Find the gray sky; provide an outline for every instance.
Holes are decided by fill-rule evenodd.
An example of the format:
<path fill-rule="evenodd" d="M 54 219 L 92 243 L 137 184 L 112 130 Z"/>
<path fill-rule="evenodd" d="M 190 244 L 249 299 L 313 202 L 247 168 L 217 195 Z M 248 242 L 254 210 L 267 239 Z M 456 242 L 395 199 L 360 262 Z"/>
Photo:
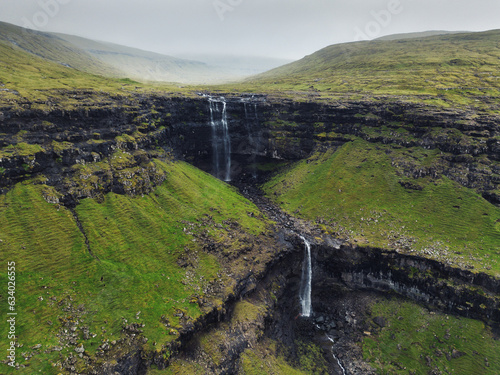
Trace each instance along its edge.
<path fill-rule="evenodd" d="M 61 32 L 125 45 L 171 55 L 191 53 L 208 53 L 265 56 L 292 59 L 297 59 L 332 44 L 360 39 L 370 39 L 395 33 L 434 30 L 480 31 L 500 28 L 500 0 L 254 0 L 0 0 L 0 20 L 45 31 Z"/>

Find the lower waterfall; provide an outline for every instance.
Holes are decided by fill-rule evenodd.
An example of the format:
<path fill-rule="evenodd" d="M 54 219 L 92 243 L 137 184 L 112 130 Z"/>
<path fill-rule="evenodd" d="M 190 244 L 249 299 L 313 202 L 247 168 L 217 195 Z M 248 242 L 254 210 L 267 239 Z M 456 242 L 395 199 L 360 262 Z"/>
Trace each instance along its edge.
<path fill-rule="evenodd" d="M 310 317 L 312 312 L 311 303 L 311 289 L 312 275 L 311 252 L 311 247 L 309 242 L 302 236 L 300 236 L 303 241 L 305 245 L 305 256 L 302 269 L 302 277 L 301 281 L 300 290 L 301 316 L 304 317 Z"/>
<path fill-rule="evenodd" d="M 342 364 L 338 358 L 333 352 L 333 346 L 332 348 L 332 355 L 333 357 L 336 361 L 339 367 L 342 371 L 342 374 L 345 375 L 347 374 L 345 369 Z M 326 336 L 330 342 L 334 343 L 334 341 L 330 336 L 326 335 Z"/>

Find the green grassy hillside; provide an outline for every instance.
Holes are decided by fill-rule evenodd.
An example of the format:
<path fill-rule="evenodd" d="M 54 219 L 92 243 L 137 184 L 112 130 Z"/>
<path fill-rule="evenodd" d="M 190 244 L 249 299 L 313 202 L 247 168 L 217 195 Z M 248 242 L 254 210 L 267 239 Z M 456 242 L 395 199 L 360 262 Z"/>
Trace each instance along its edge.
<path fill-rule="evenodd" d="M 111 66 L 95 59 L 87 52 L 75 45 L 55 36 L 45 33 L 30 30 L 6 23 L 0 21 L 0 41 L 5 44 L 14 48 L 56 63 L 63 66 L 69 67 L 83 72 L 109 76 L 118 77 L 120 72 Z"/>
<path fill-rule="evenodd" d="M 89 371 L 87 356 L 98 362 L 103 343 L 112 342 L 110 352 L 116 358 L 129 351 L 127 334 L 139 328 L 144 339 L 136 344 L 151 352 L 157 351 L 169 355 L 168 345 L 180 332 L 194 323 L 203 313 L 220 306 L 234 286 L 237 276 L 248 271 L 248 261 L 239 258 L 242 251 L 248 256 L 257 251 L 262 264 L 253 266 L 256 273 L 269 257 L 272 247 L 261 248 L 259 237 L 268 231 L 268 222 L 263 219 L 257 209 L 227 185 L 187 164 L 155 161 L 156 165 L 170 177 L 149 196 L 135 198 L 109 193 L 101 204 L 87 198 L 74 210 L 88 240 L 89 250 L 72 212 L 54 202 L 58 194 L 51 187 L 26 183 L 17 185 L 8 193 L 0 197 L 0 263 L 16 262 L 16 310 L 19 314 L 16 334 L 23 347 L 17 349 L 17 362 L 28 367 L 15 372 L 22 374 L 58 374 L 63 360 L 82 344 L 86 353 L 74 364 L 80 374 Z M 0 313 L 7 316 L 7 296 L 5 290 L 0 297 Z M 1 272 L 1 282 L 7 286 L 7 272 Z M 8 326 L 2 325 L 0 333 L 6 338 Z M 0 349 L 5 353 L 7 340 L 0 342 Z M 210 242 L 214 250 L 207 252 L 203 247 Z M 1 373 L 9 373 L 7 366 L 2 364 Z"/>
<path fill-rule="evenodd" d="M 122 92 L 125 96 L 127 92 L 121 89 L 131 82 L 107 79 L 100 76 L 82 72 L 45 59 L 26 52 L 7 42 L 0 40 L 0 89 L 0 103 L 6 106 L 20 105 L 29 100 L 34 105 L 43 105 L 46 100 L 70 102 L 71 98 L 66 95 L 66 91 L 87 89 L 102 90 L 108 93 Z"/>
<path fill-rule="evenodd" d="M 446 105 L 455 104 L 478 104 L 476 99 L 480 99 L 483 103 L 498 105 L 497 99 L 500 86 L 500 30 L 479 33 L 464 33 L 398 40 L 378 40 L 367 42 L 349 43 L 329 46 L 298 61 L 256 76 L 246 82 L 246 89 L 281 91 L 306 91 L 320 96 L 345 95 L 356 97 L 373 95 L 412 96 L 416 99 Z"/>
<path fill-rule="evenodd" d="M 201 62 L 173 57 L 110 43 L 99 42 L 80 37 L 63 34 L 51 34 L 81 49 L 90 55 L 94 60 L 105 64 L 112 67 L 120 72 L 120 76 L 142 81 L 163 82 L 204 83 L 219 82 L 234 79 L 235 75 L 229 74 L 223 70 L 211 66 Z"/>
<path fill-rule="evenodd" d="M 364 358 L 381 374 L 423 374 L 436 373 L 459 374 L 498 374 L 500 370 L 500 362 L 498 358 L 500 347 L 500 342 L 484 323 L 473 320 L 431 311 L 414 303 L 406 301 L 381 299 L 371 307 L 371 317 L 383 317 L 387 323 L 382 329 L 374 324 L 374 334 L 363 338 L 363 348 Z"/>
<path fill-rule="evenodd" d="M 463 268 L 471 268 L 500 276 L 500 209 L 483 199 L 480 195 L 444 177 L 412 179 L 399 173 L 393 162 L 405 157 L 411 157 L 428 166 L 439 161 L 439 153 L 419 148 L 403 149 L 394 149 L 387 145 L 373 144 L 360 140 L 346 144 L 336 152 L 330 150 L 324 153 L 317 153 L 280 174 L 264 185 L 265 190 L 287 211 L 306 219 L 315 221 L 327 231 L 357 244 L 375 246 L 432 258 Z"/>

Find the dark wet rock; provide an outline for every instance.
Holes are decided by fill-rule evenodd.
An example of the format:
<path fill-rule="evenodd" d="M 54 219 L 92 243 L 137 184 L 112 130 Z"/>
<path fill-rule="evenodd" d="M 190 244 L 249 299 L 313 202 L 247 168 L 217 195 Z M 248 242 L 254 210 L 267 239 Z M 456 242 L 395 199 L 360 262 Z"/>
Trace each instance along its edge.
<path fill-rule="evenodd" d="M 452 268 L 436 261 L 370 248 L 359 248 L 322 234 L 315 226 L 284 213 L 248 182 L 254 178 L 248 167 L 258 158 L 279 161 L 292 161 L 306 157 L 315 149 L 336 148 L 347 142 L 355 135 L 369 141 L 401 147 L 420 147 L 440 150 L 445 154 L 439 167 L 425 168 L 410 161 L 393 161 L 402 176 L 401 185 L 408 189 L 419 190 L 420 186 L 404 182 L 403 177 L 435 177 L 443 174 L 465 186 L 475 189 L 491 202 L 500 202 L 496 187 L 500 181 L 500 170 L 495 163 L 500 160 L 499 118 L 465 111 L 430 108 L 415 104 L 358 102 L 298 103 L 284 100 L 266 101 L 261 98 L 255 101 L 256 112 L 247 119 L 242 98 L 228 98 L 228 114 L 234 160 L 232 174 L 238 177 L 236 184 L 267 216 L 276 222 L 276 242 L 285 249 L 267 263 L 259 275 L 250 272 L 238 277 L 237 285 L 222 307 L 211 308 L 203 298 L 199 303 L 208 312 L 195 322 L 187 322 L 182 312 L 178 313 L 184 324 L 180 331 L 170 329 L 175 342 L 156 353 L 143 353 L 142 324 L 124 322 L 123 329 L 127 341 L 122 343 L 103 342 L 97 352 L 104 362 L 96 373 L 143 373 L 153 364 L 162 370 L 167 364 L 166 353 L 175 354 L 187 348 L 196 333 L 221 323 L 230 315 L 231 307 L 240 298 L 251 298 L 266 286 L 266 275 L 275 271 L 277 277 L 279 306 L 271 305 L 268 315 L 226 334 L 230 343 L 224 349 L 225 356 L 217 371 L 230 374 L 241 352 L 257 340 L 257 332 L 264 332 L 288 347 L 292 358 L 296 353 L 296 338 L 316 340 L 323 331 L 334 339 L 336 352 L 346 353 L 342 358 L 350 373 L 369 374 L 372 370 L 363 363 L 357 342 L 363 333 L 371 329 L 363 301 L 378 292 L 395 293 L 443 310 L 483 320 L 493 325 L 500 323 L 499 306 L 500 282 L 490 276 Z M 62 196 L 46 196 L 47 201 L 72 207 L 81 199 L 89 196 L 97 199 L 107 192 L 135 195 L 147 193 L 166 178 L 150 165 L 160 147 L 162 156 L 184 159 L 209 172 L 212 153 L 208 103 L 206 99 L 139 97 L 112 107 L 98 106 L 70 111 L 55 110 L 48 112 L 26 110 L 16 113 L 2 108 L 0 122 L 1 144 L 9 144 L 21 130 L 27 131 L 24 141 L 43 146 L 44 150 L 28 157 L 13 155 L 2 158 L 0 188 L 6 190 L 15 183 L 39 174 L 47 177 L 47 184 L 56 187 Z M 296 233 L 308 233 L 314 239 L 313 318 L 307 319 L 300 316 L 298 298 L 303 244 Z M 95 173 L 101 187 L 87 190 L 65 181 L 75 177 L 73 165 L 106 161 L 118 149 L 133 155 L 125 171 L 119 167 L 111 171 Z M 61 321 L 60 344 L 71 346 L 77 354 L 84 354 L 77 327 L 68 321 Z M 64 360 L 63 367 L 74 372 L 76 360 L 72 354 Z M 67 300 L 63 300 L 64 310 L 76 316 L 81 313 Z M 73 143 L 68 149 L 58 150 L 50 146 L 53 141 Z M 193 261 L 187 257 L 179 257 L 179 265 L 186 268 L 193 266 Z M 122 172 L 137 183 L 132 187 L 118 179 Z M 220 251 L 216 244 L 205 241 L 204 248 L 213 253 Z M 374 317 L 373 322 L 381 328 L 386 324 L 384 317 Z M 87 327 L 82 327 L 83 339 L 88 340 L 91 335 Z M 407 272 L 410 267 L 420 272 L 410 278 Z M 221 286 L 211 285 L 208 292 L 216 293 Z M 225 222 L 224 226 L 235 229 L 237 223 Z M 398 129 L 405 131 L 409 136 L 399 137 Z M 168 328 L 171 322 L 162 318 L 161 323 Z M 444 354 L 454 359 L 461 352 Z M 144 137 L 132 137 L 140 129 Z M 249 131 L 255 136 L 253 142 L 249 142 Z M 383 126 L 390 128 L 389 132 L 380 132 Z M 439 127 L 447 131 L 434 132 Z M 253 258 L 245 255 L 247 263 Z"/>
<path fill-rule="evenodd" d="M 0 120 L 0 144 L 16 143 L 15 136 L 24 130 L 23 142 L 41 145 L 44 150 L 28 157 L 13 154 L 0 159 L 0 167 L 5 169 L 0 180 L 0 189 L 6 190 L 15 183 L 37 174 L 44 174 L 48 179 L 47 184 L 59 187 L 64 196 L 61 201 L 69 205 L 87 196 L 96 197 L 110 191 L 120 194 L 145 194 L 165 179 L 146 167 L 153 158 L 158 147 L 211 173 L 212 154 L 210 114 L 208 98 L 180 98 L 137 95 L 129 99 L 115 99 L 119 102 L 104 102 L 67 111 L 55 107 L 49 111 L 27 109 L 14 112 L 0 107 L 3 116 Z M 465 110 L 455 110 L 398 102 L 353 101 L 322 103 L 307 102 L 228 95 L 226 99 L 232 149 L 232 177 L 256 174 L 250 167 L 258 160 L 293 161 L 305 158 L 316 148 L 336 148 L 351 140 L 352 135 L 374 142 L 401 147 L 419 146 L 428 149 L 437 149 L 443 152 L 439 163 L 431 167 L 423 167 L 409 160 L 394 161 L 393 165 L 406 177 L 436 177 L 443 174 L 463 185 L 475 189 L 493 204 L 500 202 L 497 187 L 500 182 L 500 167 L 495 163 L 500 160 L 499 117 Z M 119 171 L 94 175 L 99 179 L 99 191 L 90 191 L 73 186 L 63 186 L 64 177 L 70 177 L 74 172 L 71 167 L 77 164 L 104 161 L 118 149 L 135 154 L 135 183 L 132 188 L 119 179 Z M 60 149 L 53 147 L 52 141 L 72 143 L 71 147 Z M 402 181 L 404 188 L 420 190 L 420 186 Z M 92 95 L 77 93 L 77 97 Z M 294 224 L 285 223 L 290 229 Z M 138 130 L 143 135 L 136 137 Z"/>
<path fill-rule="evenodd" d="M 459 351 L 455 349 L 453 349 L 451 353 L 451 357 L 454 359 L 456 359 L 466 355 L 466 353 Z"/>
<path fill-rule="evenodd" d="M 385 318 L 383 317 L 378 316 L 373 318 L 373 322 L 377 324 L 380 327 L 385 327 L 387 323 Z"/>

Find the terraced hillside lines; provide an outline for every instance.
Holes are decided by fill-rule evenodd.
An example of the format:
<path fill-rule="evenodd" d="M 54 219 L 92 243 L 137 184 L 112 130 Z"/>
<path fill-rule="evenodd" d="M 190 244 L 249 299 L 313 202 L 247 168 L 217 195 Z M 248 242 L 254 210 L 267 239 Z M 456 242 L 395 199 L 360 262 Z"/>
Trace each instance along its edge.
<path fill-rule="evenodd" d="M 41 343 L 50 347 L 59 346 L 59 340 L 55 335 L 61 327 L 57 317 L 63 314 L 57 303 L 65 300 L 66 295 L 73 293 L 71 282 L 78 276 L 95 269 L 94 260 L 88 255 L 82 234 L 78 229 L 70 212 L 46 201 L 43 196 L 48 187 L 19 184 L 7 194 L 0 197 L 0 260 L 3 270 L 0 274 L 2 284 L 7 286 L 7 273 L 4 272 L 7 262 L 16 262 L 16 308 L 17 316 L 16 334 L 20 343 L 27 347 L 22 350 L 18 347 L 16 362 L 23 363 L 21 352 L 30 352 L 29 348 Z M 38 358 L 32 361 L 34 367 L 47 374 L 54 373 L 49 363 L 44 363 L 44 359 Z M 5 292 L 1 292 L 0 311 L 6 317 L 8 304 Z M 1 335 L 7 338 L 7 325 L 1 325 Z M 2 364 L 1 373 L 8 373 L 9 368 Z M 6 340 L 3 340 L 0 346 L 5 351 Z"/>
<path fill-rule="evenodd" d="M 109 350 L 115 359 L 129 352 L 132 333 L 145 337 L 146 341 L 136 341 L 131 345 L 139 345 L 149 352 L 170 352 L 165 349 L 187 327 L 192 326 L 202 314 L 222 305 L 239 274 L 247 272 L 237 251 L 253 251 L 253 240 L 269 231 L 269 222 L 264 219 L 256 207 L 237 193 L 235 189 L 185 163 L 155 161 L 157 167 L 169 175 L 167 180 L 149 195 L 133 197 L 108 193 L 101 204 L 86 198 L 74 210 L 93 252 L 99 259 L 92 257 L 87 250 L 84 237 L 71 212 L 53 201 L 57 194 L 51 187 L 26 183 L 18 184 L 8 193 L 0 197 L 0 262 L 16 261 L 18 273 L 18 311 L 21 317 L 18 329 L 18 341 L 24 345 L 24 356 L 18 358 L 19 363 L 28 367 L 17 372 L 23 374 L 37 373 L 56 374 L 62 369 L 58 366 L 82 344 L 86 354 L 74 363 L 78 373 L 90 370 L 89 358 L 93 358 L 94 364 Z M 0 313 L 7 313 L 6 295 L 2 292 L 0 300 Z M 214 243 L 214 253 L 203 251 L 205 243 Z M 231 249 L 232 261 L 228 263 L 224 254 L 226 248 Z M 270 256 L 260 249 L 263 261 Z M 109 344 L 111 349 L 101 349 L 104 342 Z M 5 336 L 7 327 L 3 325 L 0 333 Z M 6 274 L 2 272 L 1 281 L 6 283 Z M 5 341 L 0 344 L 0 349 L 5 350 Z M 234 279 L 227 278 L 229 273 L 234 275 Z"/>
<path fill-rule="evenodd" d="M 34 106 L 42 104 L 48 100 L 54 102 L 58 100 L 71 101 L 71 98 L 63 97 L 60 92 L 50 90 L 96 89 L 103 90 L 112 93 L 123 91 L 121 95 L 127 95 L 121 88 L 127 83 L 119 80 L 112 80 L 86 73 L 58 64 L 28 53 L 12 46 L 0 40 L 0 88 L 0 103 L 6 105 L 20 104 L 30 100 L 34 102 Z"/>
<path fill-rule="evenodd" d="M 6 23 L 0 21 L 0 41 L 17 49 L 66 67 L 75 69 L 83 72 L 108 76 L 116 77 L 121 73 L 114 68 L 94 58 L 84 50 L 62 39 L 46 33 L 30 30 Z"/>
<path fill-rule="evenodd" d="M 264 189 L 281 204 L 286 211 L 310 220 L 314 220 L 328 231 L 358 244 L 375 246 L 428 257 L 463 268 L 469 268 L 498 276 L 500 272 L 500 232 L 496 223 L 500 218 L 500 209 L 489 203 L 476 193 L 444 177 L 414 179 L 399 175 L 397 169 L 392 166 L 392 161 L 410 157 L 404 153 L 422 156 L 422 162 L 431 163 L 436 154 L 420 148 L 394 149 L 387 145 L 371 144 L 360 139 L 345 145 L 336 152 L 330 150 L 323 154 L 317 153 L 307 160 L 298 163 L 264 185 Z"/>
<path fill-rule="evenodd" d="M 373 305 L 371 311 L 372 316 L 384 322 L 382 329 L 373 324 L 375 329 L 373 334 L 364 338 L 363 343 L 363 354 L 365 359 L 382 374 L 425 374 L 431 372 L 436 373 L 440 372 L 462 374 L 498 374 L 500 370 L 500 363 L 498 355 L 500 348 L 500 342 L 482 322 L 431 311 L 412 302 L 404 302 L 393 300 L 383 300 Z"/>
<path fill-rule="evenodd" d="M 75 257 L 78 263 L 82 262 L 86 257 L 80 244 L 83 238 L 79 232 L 69 212 L 48 203 L 43 197 L 44 193 L 51 192 L 51 188 L 43 186 L 19 185 L 9 193 L 0 197 L 2 214 L 0 216 L 2 232 L 1 244 L 4 249 L 1 254 L 5 261 L 7 255 L 16 256 L 22 255 L 22 261 L 18 266 L 18 270 L 22 272 L 38 272 L 51 268 L 63 271 L 71 267 L 71 259 Z M 63 251 L 53 251 L 59 248 Z M 38 249 L 34 253 L 33 249 Z"/>

